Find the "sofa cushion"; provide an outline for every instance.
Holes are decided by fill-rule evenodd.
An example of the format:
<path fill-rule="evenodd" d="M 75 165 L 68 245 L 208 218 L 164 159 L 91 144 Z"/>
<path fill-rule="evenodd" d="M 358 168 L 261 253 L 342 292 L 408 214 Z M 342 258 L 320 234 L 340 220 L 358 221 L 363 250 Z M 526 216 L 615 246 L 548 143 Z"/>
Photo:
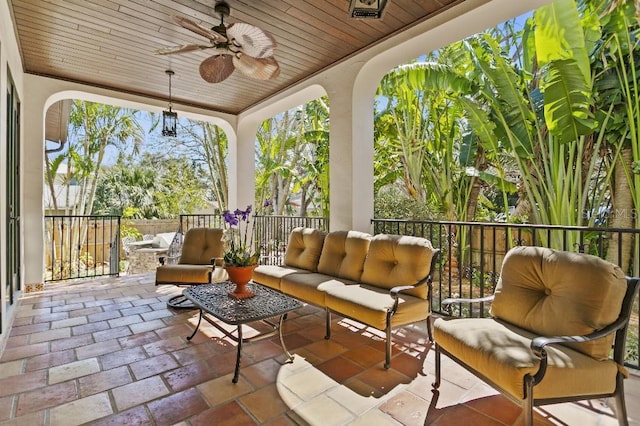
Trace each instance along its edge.
<path fill-rule="evenodd" d="M 192 228 L 185 233 L 183 245 L 178 263 L 183 264 L 205 265 L 210 264 L 212 258 L 219 258 L 223 256 L 224 246 L 222 240 L 223 234 L 223 230 L 218 228 Z"/>
<path fill-rule="evenodd" d="M 349 285 L 338 287 L 333 287 L 326 289 L 325 304 L 331 310 L 381 330 L 386 329 L 386 313 L 393 307 L 394 301 L 387 290 L 364 285 Z M 428 304 L 425 300 L 402 293 L 399 298 L 399 304 L 396 313 L 392 318 L 392 327 L 408 324 L 426 319 L 430 313 Z"/>
<path fill-rule="evenodd" d="M 617 319 L 626 290 L 626 280 L 624 274 L 620 268 L 595 256 L 561 251 L 538 247 L 516 247 L 509 251 L 504 259 L 500 279 L 495 291 L 495 299 L 491 308 L 492 315 L 517 326 L 541 335 L 551 336 L 558 335 L 584 335 L 603 328 Z M 600 360 L 608 359 L 614 336 L 612 334 L 604 338 L 589 342 L 571 343 L 571 347 Z"/>
<path fill-rule="evenodd" d="M 325 238 L 318 266 L 318 272 L 339 278 L 343 278 L 354 281 L 359 281 L 363 270 L 365 260 L 369 246 L 371 235 L 366 233 L 355 231 L 336 231 L 328 233 Z"/>
<path fill-rule="evenodd" d="M 530 343 L 535 334 L 491 318 L 478 318 L 446 320 L 440 317 L 434 321 L 434 338 L 440 347 L 516 398 L 524 399 L 524 375 L 533 374 L 539 369 L 539 360 L 530 349 Z M 617 366 L 612 360 L 599 361 L 565 346 L 559 345 L 551 345 L 546 347 L 548 358 L 547 372 L 540 384 L 536 385 L 534 393 L 536 399 L 584 395 L 608 394 L 615 390 Z"/>
<path fill-rule="evenodd" d="M 361 282 L 365 284 L 387 289 L 397 286 L 414 284 L 427 276 L 430 272 L 430 268 L 434 250 L 429 240 L 419 237 L 379 234 L 372 238 L 364 265 Z M 427 299 L 428 287 L 424 285 L 417 289 L 406 292 L 422 299 Z"/>
<path fill-rule="evenodd" d="M 317 229 L 297 227 L 292 230 L 289 238 L 284 260 L 284 265 L 308 270 L 312 272 L 316 272 L 325 237 L 325 233 Z"/>
<path fill-rule="evenodd" d="M 346 285 L 356 284 L 352 281 L 338 278 L 332 276 L 319 273 L 302 273 L 300 274 L 290 274 L 283 277 L 281 281 L 281 290 L 286 294 L 321 307 L 325 307 L 325 293 L 329 288 L 343 287 Z"/>
<path fill-rule="evenodd" d="M 311 272 L 304 269 L 292 267 L 272 265 L 259 265 L 254 271 L 252 277 L 253 281 L 277 290 L 281 290 L 281 280 L 284 276 L 296 273 L 309 273 Z"/>

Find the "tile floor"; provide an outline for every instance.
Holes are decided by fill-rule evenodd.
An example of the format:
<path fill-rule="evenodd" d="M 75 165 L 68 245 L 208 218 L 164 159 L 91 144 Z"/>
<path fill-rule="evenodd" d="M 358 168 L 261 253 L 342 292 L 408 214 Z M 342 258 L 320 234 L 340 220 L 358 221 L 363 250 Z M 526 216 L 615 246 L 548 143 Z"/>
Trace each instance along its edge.
<path fill-rule="evenodd" d="M 276 338 L 244 345 L 239 383 L 231 384 L 236 348 L 211 325 L 203 326 L 191 342 L 185 340 L 195 327 L 197 311 L 168 311 L 164 301 L 181 290 L 172 286 L 154 287 L 152 274 L 72 283 L 48 284 L 43 292 L 27 294 L 19 302 L 17 314 L 0 360 L 0 425 L 256 425 L 467 425 L 520 425 L 521 409 L 447 359 L 443 358 L 444 377 L 439 393 L 432 392 L 433 351 L 420 327 L 407 327 L 396 332 L 392 369 L 383 370 L 384 346 L 380 333 L 339 317 L 334 319 L 332 340 L 324 341 L 324 318 L 321 310 L 309 306 L 291 313 L 285 325 L 285 342 L 296 358 L 289 365 Z M 603 400 L 573 404 L 560 404 L 537 410 L 536 419 L 539 424 L 584 425 L 613 425 L 618 424 Z M 626 381 L 630 423 L 640 426 L 640 376 Z M 262 329 L 258 323 L 244 335 Z"/>

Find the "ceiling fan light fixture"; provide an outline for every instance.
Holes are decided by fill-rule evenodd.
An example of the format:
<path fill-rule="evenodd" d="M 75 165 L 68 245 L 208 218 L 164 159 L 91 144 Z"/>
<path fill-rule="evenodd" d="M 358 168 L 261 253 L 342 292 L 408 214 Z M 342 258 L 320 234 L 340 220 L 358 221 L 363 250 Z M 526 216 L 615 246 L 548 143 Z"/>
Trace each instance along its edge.
<path fill-rule="evenodd" d="M 165 72 L 169 77 L 169 109 L 163 111 L 162 122 L 162 136 L 177 137 L 177 113 L 172 111 L 171 78 L 174 74 L 174 71 L 170 70 L 166 70 Z"/>
<path fill-rule="evenodd" d="M 350 0 L 349 11 L 351 18 L 358 19 L 381 19 L 387 4 L 387 0 Z"/>

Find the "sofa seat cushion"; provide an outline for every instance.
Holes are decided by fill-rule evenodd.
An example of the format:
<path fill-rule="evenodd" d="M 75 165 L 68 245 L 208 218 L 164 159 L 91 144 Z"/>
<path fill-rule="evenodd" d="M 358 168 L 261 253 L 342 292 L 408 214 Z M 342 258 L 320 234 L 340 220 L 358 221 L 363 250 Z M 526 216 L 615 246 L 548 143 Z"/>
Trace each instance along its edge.
<path fill-rule="evenodd" d="M 392 309 L 394 301 L 387 290 L 359 284 L 340 287 L 333 287 L 326 290 L 325 305 L 331 310 L 381 330 L 386 330 L 386 312 Z M 392 318 L 392 327 L 408 324 L 426 319 L 430 313 L 427 301 L 402 293 L 399 298 L 399 305 L 396 313 Z"/>
<path fill-rule="evenodd" d="M 404 285 L 412 285 L 427 277 L 430 272 L 432 258 L 434 254 L 434 250 L 429 240 L 418 237 L 394 235 L 378 234 L 372 238 L 365 262 L 361 280 L 362 283 L 386 289 Z M 428 287 L 424 285 L 414 290 L 407 292 L 422 299 L 427 299 Z"/>
<path fill-rule="evenodd" d="M 175 284 L 179 283 L 190 284 L 204 284 L 209 283 L 211 279 L 212 265 L 204 265 L 171 264 L 167 265 L 161 265 L 156 268 L 156 283 L 163 284 Z"/>
<path fill-rule="evenodd" d="M 304 269 L 294 267 L 270 265 L 259 265 L 254 271 L 252 277 L 253 281 L 266 286 L 277 290 L 281 290 L 281 280 L 283 277 L 291 274 L 309 273 L 311 272 Z"/>
<path fill-rule="evenodd" d="M 492 381 L 506 392 L 519 399 L 524 399 L 524 375 L 537 373 L 540 362 L 530 349 L 530 342 L 536 335 L 498 320 L 488 318 L 454 319 L 449 320 L 440 318 L 434 322 L 434 337 L 439 346 L 471 368 Z M 615 381 L 617 366 L 612 360 L 599 361 L 568 347 L 560 345 L 551 345 L 546 347 L 548 358 L 548 365 L 546 375 L 540 383 L 534 387 L 534 395 L 535 399 L 584 395 L 585 389 L 592 395 L 612 393 L 615 389 Z"/>
<path fill-rule="evenodd" d="M 323 274 L 346 279 L 353 281 L 359 281 L 363 271 L 365 259 L 368 251 L 371 235 L 366 233 L 355 231 L 335 231 L 328 234 L 325 238 L 321 254 L 318 265 L 318 272 Z"/>
<path fill-rule="evenodd" d="M 318 273 L 301 273 L 299 274 L 290 274 L 283 277 L 281 281 L 281 290 L 286 294 L 291 296 L 322 307 L 325 307 L 325 295 L 327 290 L 333 288 L 340 288 L 346 285 L 356 284 L 349 280 L 339 279 L 332 276 Z"/>
<path fill-rule="evenodd" d="M 292 230 L 289 236 L 288 244 L 286 250 L 284 260 L 284 265 L 308 270 L 312 272 L 316 272 L 324 241 L 325 233 L 317 229 L 297 227 Z"/>
<path fill-rule="evenodd" d="M 617 266 L 595 256 L 560 251 L 539 247 L 517 247 L 510 250 L 505 257 L 491 310 L 492 315 L 514 325 L 545 336 L 564 335 L 584 335 L 603 328 L 616 320 L 621 310 L 622 303 L 626 290 L 626 280 L 623 271 Z M 612 345 L 613 333 L 606 337 L 595 341 L 568 344 L 574 348 L 600 360 L 608 359 Z"/>

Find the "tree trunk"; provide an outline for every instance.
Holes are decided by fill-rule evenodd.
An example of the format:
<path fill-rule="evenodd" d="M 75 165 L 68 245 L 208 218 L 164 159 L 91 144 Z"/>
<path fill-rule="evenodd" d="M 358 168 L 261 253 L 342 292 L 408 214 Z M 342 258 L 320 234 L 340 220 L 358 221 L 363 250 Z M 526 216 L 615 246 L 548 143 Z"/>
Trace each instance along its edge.
<path fill-rule="evenodd" d="M 611 209 L 608 222 L 609 228 L 633 228 L 633 200 L 631 196 L 631 190 L 625 170 L 632 170 L 632 150 L 629 148 L 623 148 L 615 162 L 611 201 Z M 626 273 L 629 273 L 630 262 L 632 251 L 632 235 L 621 235 L 614 232 L 609 234 L 609 242 L 606 259 L 611 262 L 620 265 Z"/>
<path fill-rule="evenodd" d="M 478 198 L 482 188 L 482 182 L 480 178 L 476 176 L 471 176 L 471 187 L 469 195 L 466 216 L 463 220 L 468 221 L 474 221 L 477 208 Z M 481 146 L 478 146 L 475 162 L 475 166 L 478 171 L 485 171 L 488 167 L 484 150 Z"/>

